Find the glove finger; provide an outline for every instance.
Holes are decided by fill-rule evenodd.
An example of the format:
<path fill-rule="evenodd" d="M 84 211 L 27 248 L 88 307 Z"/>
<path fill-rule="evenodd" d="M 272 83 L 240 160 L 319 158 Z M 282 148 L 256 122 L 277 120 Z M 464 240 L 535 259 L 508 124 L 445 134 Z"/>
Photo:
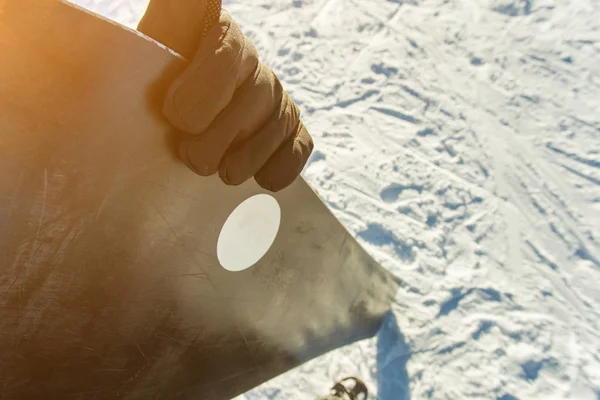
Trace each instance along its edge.
<path fill-rule="evenodd" d="M 201 135 L 187 135 L 180 144 L 180 156 L 193 171 L 203 176 L 208 176 L 217 172 L 222 160 L 229 148 L 242 144 L 250 135 L 258 130 L 267 120 L 282 99 L 283 91 L 281 84 L 270 69 L 262 64 L 259 64 L 254 73 L 235 93 L 232 100 Z"/>
<path fill-rule="evenodd" d="M 238 25 L 226 11 L 222 11 L 219 23 L 209 29 L 199 49 L 190 64 L 178 78 L 174 80 L 167 93 L 163 108 L 163 112 L 169 121 L 180 130 L 192 134 L 199 134 L 206 130 L 213 120 L 231 101 L 235 91 L 252 73 L 259 63 L 256 49 L 250 40 L 246 39 Z"/>
<path fill-rule="evenodd" d="M 219 170 L 219 174 L 224 183 L 232 185 L 238 185 L 243 183 L 253 176 L 266 164 L 269 159 L 285 141 L 296 133 L 300 122 L 300 112 L 288 94 L 284 92 L 281 102 L 272 115 L 267 123 L 242 144 L 240 148 L 228 153 L 221 164 Z"/>
<path fill-rule="evenodd" d="M 255 176 L 256 182 L 262 187 L 267 190 L 275 192 L 282 190 L 294 182 L 296 178 L 300 175 L 314 147 L 313 141 L 310 135 L 302 123 L 300 122 L 294 135 L 284 142 Z"/>

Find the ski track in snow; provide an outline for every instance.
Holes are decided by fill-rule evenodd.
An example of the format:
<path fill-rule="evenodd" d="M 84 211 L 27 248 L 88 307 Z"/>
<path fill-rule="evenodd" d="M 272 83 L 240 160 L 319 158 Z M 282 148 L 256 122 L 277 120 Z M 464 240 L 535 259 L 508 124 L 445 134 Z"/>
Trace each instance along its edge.
<path fill-rule="evenodd" d="M 304 122 L 316 139 L 316 149 L 304 174 L 336 215 L 380 263 L 405 281 L 378 337 L 331 352 L 242 395 L 240 399 L 309 399 L 326 392 L 334 381 L 348 374 L 365 378 L 375 400 L 422 399 L 600 399 L 600 3 L 594 0 L 225 0 L 225 4 L 259 48 L 263 60 L 274 69 L 303 112 Z M 80 4 L 134 28 L 143 13 L 147 0 L 76 0 Z"/>

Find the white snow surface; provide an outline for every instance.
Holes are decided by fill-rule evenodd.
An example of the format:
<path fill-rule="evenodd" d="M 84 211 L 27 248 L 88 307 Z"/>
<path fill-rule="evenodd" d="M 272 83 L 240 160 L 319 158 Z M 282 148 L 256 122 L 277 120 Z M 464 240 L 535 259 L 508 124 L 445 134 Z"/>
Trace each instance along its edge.
<path fill-rule="evenodd" d="M 274 69 L 303 112 L 303 120 L 316 140 L 316 151 L 303 174 L 346 227 L 382 265 L 404 280 L 392 310 L 377 337 L 336 350 L 270 381 L 239 399 L 311 399 L 326 392 L 334 381 L 349 374 L 363 377 L 371 389 L 371 399 L 392 400 L 417 399 L 600 399 L 600 1 L 591 0 L 227 0 L 224 4 L 255 42 L 264 61 Z M 147 0 L 76 0 L 80 4 L 133 28 L 147 6 Z"/>

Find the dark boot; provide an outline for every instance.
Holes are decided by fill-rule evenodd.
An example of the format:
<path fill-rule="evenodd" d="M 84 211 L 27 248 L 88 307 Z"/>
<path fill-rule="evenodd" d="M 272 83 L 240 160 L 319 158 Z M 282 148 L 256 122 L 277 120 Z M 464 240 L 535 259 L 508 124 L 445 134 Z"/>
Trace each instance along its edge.
<path fill-rule="evenodd" d="M 330 391 L 330 394 L 324 397 L 319 398 L 319 400 L 366 400 L 368 395 L 368 390 L 365 384 L 360 379 L 353 377 L 347 377 L 335 384 Z"/>

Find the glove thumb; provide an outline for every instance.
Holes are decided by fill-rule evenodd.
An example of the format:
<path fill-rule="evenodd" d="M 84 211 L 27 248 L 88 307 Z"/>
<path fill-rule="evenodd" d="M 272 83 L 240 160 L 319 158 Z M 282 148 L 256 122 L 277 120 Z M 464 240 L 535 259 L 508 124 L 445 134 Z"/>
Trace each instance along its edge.
<path fill-rule="evenodd" d="M 218 23 L 222 8 L 221 0 L 151 0 L 146 12 L 138 25 L 137 30 L 175 51 L 185 58 L 191 60 L 207 32 L 214 24 Z"/>

